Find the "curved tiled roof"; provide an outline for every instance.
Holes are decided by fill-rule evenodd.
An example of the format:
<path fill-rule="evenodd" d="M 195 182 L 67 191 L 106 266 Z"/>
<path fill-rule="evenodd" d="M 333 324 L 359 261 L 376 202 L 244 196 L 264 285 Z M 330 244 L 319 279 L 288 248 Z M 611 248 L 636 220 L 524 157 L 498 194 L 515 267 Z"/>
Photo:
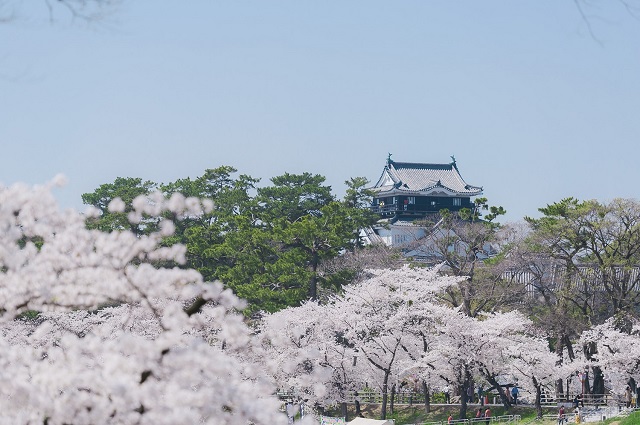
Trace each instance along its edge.
<path fill-rule="evenodd" d="M 438 188 L 442 188 L 454 193 L 466 196 L 474 196 L 482 193 L 482 187 L 473 186 L 466 183 L 461 176 L 455 163 L 445 164 L 434 164 L 399 162 L 389 160 L 378 182 L 373 188 L 374 191 L 381 192 L 395 191 L 416 193 L 421 192 L 432 192 Z"/>

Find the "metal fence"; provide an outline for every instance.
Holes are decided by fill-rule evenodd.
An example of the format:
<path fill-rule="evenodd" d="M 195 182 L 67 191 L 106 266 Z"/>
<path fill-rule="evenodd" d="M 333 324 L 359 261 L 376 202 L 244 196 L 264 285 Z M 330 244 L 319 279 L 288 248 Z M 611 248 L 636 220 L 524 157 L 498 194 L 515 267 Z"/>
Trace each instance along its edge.
<path fill-rule="evenodd" d="M 623 396 L 618 394 L 584 394 L 578 401 L 580 407 L 589 406 L 616 406 L 625 404 Z M 356 400 L 364 404 L 382 404 L 382 392 L 372 389 L 365 389 L 360 391 L 348 391 L 345 395 L 344 401 L 348 403 L 354 403 Z M 393 399 L 394 404 L 403 405 L 411 405 L 424 404 L 425 400 L 425 395 L 422 391 L 408 390 L 400 390 L 395 393 Z M 566 408 L 575 408 L 574 401 L 576 394 L 562 394 L 558 397 L 546 395 L 541 399 L 541 405 L 545 407 L 558 407 L 563 404 Z M 430 394 L 430 404 L 444 404 L 444 395 L 440 392 L 435 392 Z M 281 400 L 296 399 L 296 394 L 292 391 L 278 391 L 277 395 Z M 500 397 L 494 393 L 485 394 L 488 404 L 502 404 Z M 519 404 L 533 404 L 534 400 L 523 391 L 519 399 Z M 451 404 L 460 404 L 459 396 L 451 396 Z M 480 404 L 476 394 L 473 400 L 469 400 L 468 404 Z M 391 391 L 388 394 L 388 402 L 391 403 Z"/>
<path fill-rule="evenodd" d="M 378 404 L 382 403 L 382 393 L 379 391 L 366 389 L 368 390 L 346 392 L 345 402 L 352 403 L 357 399 L 362 403 L 367 404 Z M 424 403 L 424 393 L 419 391 L 402 390 L 396 392 L 394 395 L 394 403 L 399 404 L 420 404 Z M 388 394 L 388 400 L 391 401 L 391 391 Z"/>
<path fill-rule="evenodd" d="M 600 406 L 624 404 L 623 396 L 616 394 L 583 394 L 578 402 L 580 406 Z M 378 404 L 382 403 L 382 392 L 375 390 L 368 389 L 360 391 L 349 391 L 345 396 L 346 403 L 353 403 L 357 400 L 365 404 Z M 425 399 L 425 395 L 422 391 L 402 390 L 394 393 L 394 403 L 411 405 L 416 404 L 424 404 Z M 567 408 L 574 407 L 573 401 L 577 394 L 568 394 L 555 397 L 547 395 L 541 399 L 541 405 L 548 407 L 554 407 L 563 404 Z M 500 397 L 494 393 L 488 393 L 483 396 L 488 404 L 502 404 Z M 444 403 L 444 395 L 439 392 L 430 393 L 430 403 L 435 404 L 440 404 Z M 519 399 L 519 404 L 534 404 L 534 400 L 523 393 Z M 451 396 L 451 404 L 458 404 L 460 401 L 459 396 Z M 474 399 L 467 402 L 470 404 L 480 404 L 476 395 L 474 393 Z M 388 392 L 388 401 L 391 402 L 391 392 Z"/>
<path fill-rule="evenodd" d="M 429 422 L 423 422 L 412 424 L 410 425 L 446 425 L 450 424 L 455 425 L 483 425 L 487 423 L 487 418 L 473 418 L 471 419 L 458 419 L 450 421 L 445 420 L 441 421 Z M 516 423 L 521 421 L 521 415 L 504 415 L 502 416 L 495 416 L 488 419 L 488 423 L 493 424 L 502 423 L 506 424 L 511 423 Z"/>

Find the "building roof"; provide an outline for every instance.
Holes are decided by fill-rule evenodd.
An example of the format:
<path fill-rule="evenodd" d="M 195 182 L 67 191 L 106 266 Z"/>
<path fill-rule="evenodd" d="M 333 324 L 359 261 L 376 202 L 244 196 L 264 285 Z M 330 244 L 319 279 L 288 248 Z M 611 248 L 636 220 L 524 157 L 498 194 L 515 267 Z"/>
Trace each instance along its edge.
<path fill-rule="evenodd" d="M 455 161 L 448 164 L 435 164 L 400 162 L 393 161 L 389 158 L 380 178 L 372 190 L 380 195 L 404 194 L 458 196 L 474 196 L 482 194 L 482 187 L 475 186 L 467 184 L 461 176 Z"/>

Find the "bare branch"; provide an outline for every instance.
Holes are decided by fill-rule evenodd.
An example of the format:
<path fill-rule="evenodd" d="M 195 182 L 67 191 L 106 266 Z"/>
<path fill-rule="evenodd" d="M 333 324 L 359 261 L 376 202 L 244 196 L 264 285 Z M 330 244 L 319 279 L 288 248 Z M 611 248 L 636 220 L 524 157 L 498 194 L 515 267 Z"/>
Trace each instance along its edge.
<path fill-rule="evenodd" d="M 591 23 L 590 17 L 587 16 L 581 4 L 582 0 L 574 0 L 574 3 L 592 39 L 602 46 L 603 44 L 600 39 L 596 36 Z"/>
<path fill-rule="evenodd" d="M 77 20 L 89 23 L 102 22 L 118 9 L 123 0 L 43 0 L 41 4 L 43 3 L 47 10 L 46 15 L 51 23 L 56 22 L 56 15 L 69 15 L 73 21 Z M 19 18 L 19 4 L 24 2 L 19 1 L 12 5 L 7 1 L 0 0 L 0 24 L 14 21 Z"/>
<path fill-rule="evenodd" d="M 640 20 L 640 5 L 635 5 L 630 2 L 631 1 L 625 0 L 618 0 L 623 6 L 626 9 L 627 13 L 635 19 Z"/>
<path fill-rule="evenodd" d="M 71 16 L 75 19 L 80 19 L 86 21 L 101 21 L 112 11 L 118 7 L 122 0 L 55 0 L 54 3 L 64 7 Z M 51 0 L 45 0 L 50 11 L 50 16 L 53 20 L 54 7 Z"/>

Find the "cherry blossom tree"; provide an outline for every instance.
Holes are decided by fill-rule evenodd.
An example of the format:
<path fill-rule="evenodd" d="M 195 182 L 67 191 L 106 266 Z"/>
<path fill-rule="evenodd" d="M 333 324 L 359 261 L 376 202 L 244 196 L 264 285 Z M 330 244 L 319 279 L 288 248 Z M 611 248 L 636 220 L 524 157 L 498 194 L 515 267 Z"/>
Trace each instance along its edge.
<path fill-rule="evenodd" d="M 0 188 L 0 342 L 3 383 L 0 399 L 1 423 L 191 424 L 196 423 L 234 424 L 277 424 L 287 422 L 279 411 L 273 382 L 263 376 L 261 366 L 247 361 L 244 353 L 252 349 L 250 331 L 236 312 L 245 305 L 219 283 L 205 283 L 197 272 L 172 266 L 184 263 L 184 246 L 160 246 L 161 239 L 173 232 L 173 223 L 160 221 L 157 231 L 137 237 L 129 231 L 103 232 L 85 228 L 85 217 L 96 213 L 89 209 L 84 217 L 72 210 L 60 211 L 51 193 L 51 188 L 62 181 L 57 177 L 52 183 L 33 187 L 19 184 Z M 196 215 L 211 207 L 211 203 L 175 194 L 168 200 L 154 192 L 147 197 L 135 198 L 129 218 L 133 223 L 145 216 L 160 216 L 164 210 L 175 215 Z M 114 211 L 124 211 L 124 203 L 116 198 L 109 207 Z"/>
<path fill-rule="evenodd" d="M 529 391 L 535 395 L 534 403 L 538 418 L 542 418 L 542 395 L 544 391 L 551 391 L 558 379 L 562 379 L 569 375 L 576 365 L 569 366 L 568 362 L 562 363 L 560 357 L 550 351 L 548 342 L 544 339 L 531 336 L 517 341 L 505 347 L 503 355 L 506 360 L 506 365 L 509 375 L 515 377 L 519 387 Z"/>
<path fill-rule="evenodd" d="M 277 379 L 282 382 L 292 383 L 301 382 L 300 389 L 306 396 L 319 402 L 344 401 L 345 390 L 356 389 L 372 385 L 382 392 L 382 418 L 386 416 L 390 384 L 403 377 L 402 373 L 422 355 L 425 336 L 415 331 L 425 319 L 426 305 L 435 300 L 435 294 L 447 287 L 458 282 L 459 278 L 440 276 L 436 269 L 412 268 L 406 266 L 396 270 L 367 270 L 368 279 L 345 287 L 343 293 L 334 297 L 325 306 L 312 303 L 288 309 L 265 317 L 262 333 L 269 332 L 282 335 L 280 339 L 270 335 L 268 339 L 275 353 L 268 357 L 274 359 L 299 358 L 299 366 Z M 327 373 L 322 395 L 317 393 L 318 386 L 309 386 L 308 376 L 322 368 Z"/>
<path fill-rule="evenodd" d="M 465 394 L 474 388 L 474 382 L 486 381 L 498 391 L 506 407 L 510 405 L 504 394 L 504 387 L 515 384 L 535 394 L 537 407 L 541 411 L 541 393 L 557 379 L 569 377 L 587 364 L 577 358 L 571 363 L 560 363 L 558 355 L 549 351 L 549 342 L 538 334 L 531 321 L 518 311 L 498 312 L 470 317 L 460 308 L 455 309 L 440 302 L 440 294 L 460 281 L 461 277 L 441 276 L 437 269 L 411 268 L 406 266 L 395 270 L 366 270 L 368 278 L 344 288 L 344 292 L 323 305 L 313 302 L 265 316 L 259 333 L 267 338 L 263 344 L 268 364 L 264 370 L 276 371 L 274 376 L 282 386 L 295 388 L 302 397 L 314 403 L 329 404 L 346 400 L 346 390 L 355 390 L 368 386 L 376 387 L 383 396 L 382 413 L 384 418 L 391 384 L 408 380 L 434 386 L 453 385 L 461 395 L 460 418 L 466 417 L 467 400 Z M 292 358 L 298 359 L 294 366 L 286 360 Z"/>
<path fill-rule="evenodd" d="M 521 317 L 515 313 L 495 314 L 484 317 L 470 317 L 458 309 L 453 309 L 442 306 L 437 313 L 432 315 L 431 325 L 433 329 L 431 348 L 420 360 L 425 364 L 431 365 L 447 383 L 453 386 L 460 395 L 460 418 L 465 418 L 468 402 L 467 394 L 474 391 L 474 378 L 481 378 L 497 389 L 506 408 L 510 405 L 505 398 L 499 378 L 504 375 L 506 366 L 503 351 L 513 340 L 520 327 Z"/>
<path fill-rule="evenodd" d="M 506 397 L 501 384 L 507 384 L 506 389 L 515 382 L 500 382 L 500 377 L 507 375 L 508 358 L 505 351 L 510 347 L 528 340 L 524 332 L 528 321 L 523 315 L 516 311 L 504 313 L 494 313 L 475 321 L 467 327 L 468 337 L 465 341 L 469 352 L 475 360 L 480 374 L 488 383 L 496 388 L 505 407 L 510 407 L 510 400 Z"/>
<path fill-rule="evenodd" d="M 369 376 L 375 377 L 382 394 L 382 419 L 386 417 L 389 387 L 392 378 L 397 377 L 402 367 L 402 358 L 411 358 L 412 347 L 424 345 L 414 331 L 422 319 L 417 313 L 426 311 L 435 301 L 435 294 L 458 282 L 460 278 L 440 276 L 437 269 L 413 268 L 406 266 L 397 270 L 384 270 L 370 271 L 372 277 L 357 284 L 345 288 L 344 294 L 333 302 L 334 311 L 331 318 L 335 328 L 340 332 L 347 343 L 353 346 L 370 370 Z"/>
<path fill-rule="evenodd" d="M 581 342 L 586 345 L 598 343 L 598 350 L 594 355 L 595 363 L 591 364 L 601 368 L 616 392 L 622 393 L 631 377 L 636 382 L 640 381 L 640 322 L 634 320 L 626 324 L 630 325 L 629 332 L 623 332 L 614 317 L 603 324 L 592 328 L 584 332 L 581 337 Z"/>
<path fill-rule="evenodd" d="M 518 380 L 525 383 L 519 385 L 532 390 L 536 390 L 530 379 L 535 378 L 540 385 L 546 385 L 552 377 L 565 376 L 563 372 L 556 369 L 557 357 L 549 352 L 548 343 L 534 335 L 530 320 L 517 311 L 479 315 L 478 317 L 470 317 L 463 313 L 462 309 L 453 309 L 442 306 L 438 308 L 431 306 L 426 314 L 429 318 L 428 324 L 431 328 L 429 349 L 425 351 L 419 362 L 425 371 L 437 371 L 441 378 L 455 387 L 460 395 L 460 418 L 465 418 L 468 400 L 467 394 L 474 391 L 474 382 L 487 381 L 491 387 L 496 389 L 505 407 L 510 407 L 510 402 L 505 395 L 504 388 L 515 384 L 518 376 L 525 378 Z M 534 363 L 544 364 L 545 368 L 530 370 L 521 365 L 523 358 Z M 535 352 L 538 357 L 520 357 L 520 353 L 514 347 L 531 351 L 531 356 Z M 539 375 L 526 375 L 528 371 L 532 373 L 540 372 Z"/>
<path fill-rule="evenodd" d="M 314 301 L 309 301 L 301 306 L 288 308 L 275 313 L 265 315 L 259 326 L 259 336 L 264 352 L 253 352 L 262 357 L 265 364 L 265 369 L 271 372 L 279 388 L 285 390 L 295 389 L 295 396 L 303 402 L 312 406 L 319 405 L 325 406 L 344 401 L 348 390 L 358 389 L 357 383 L 351 370 L 354 353 L 353 347 L 338 343 L 336 333 L 327 317 L 330 312 L 329 306 L 321 305 Z M 297 359 L 293 363 L 290 359 Z"/>

